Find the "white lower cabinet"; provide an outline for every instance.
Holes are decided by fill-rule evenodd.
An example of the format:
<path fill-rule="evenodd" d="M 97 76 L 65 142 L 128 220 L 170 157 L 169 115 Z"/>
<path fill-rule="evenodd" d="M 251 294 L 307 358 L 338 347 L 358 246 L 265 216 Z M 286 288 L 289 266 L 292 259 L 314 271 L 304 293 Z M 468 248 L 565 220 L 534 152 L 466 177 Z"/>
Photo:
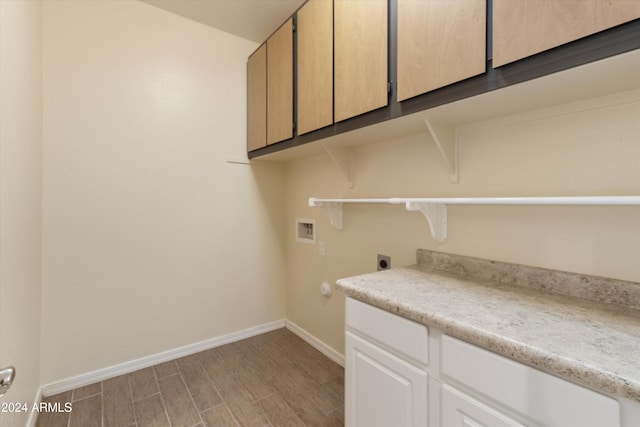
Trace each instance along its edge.
<path fill-rule="evenodd" d="M 428 377 L 425 367 L 428 362 L 428 331 L 425 326 L 352 299 L 348 297 L 346 305 L 346 320 L 345 395 L 345 425 L 352 427 L 425 427 L 428 423 Z"/>
<path fill-rule="evenodd" d="M 347 427 L 390 427 L 413 426 L 448 427 L 640 427 L 640 404 L 626 399 L 618 399 L 602 394 L 496 354 L 461 340 L 445 335 L 438 329 L 425 326 L 361 302 L 348 298 L 346 306 L 345 423 Z"/>
<path fill-rule="evenodd" d="M 345 411 L 346 424 L 350 426 L 372 427 L 409 426 L 427 426 L 427 373 L 419 368 L 348 331 L 346 337 L 347 348 L 346 363 L 348 374 L 345 385 L 346 394 Z"/>

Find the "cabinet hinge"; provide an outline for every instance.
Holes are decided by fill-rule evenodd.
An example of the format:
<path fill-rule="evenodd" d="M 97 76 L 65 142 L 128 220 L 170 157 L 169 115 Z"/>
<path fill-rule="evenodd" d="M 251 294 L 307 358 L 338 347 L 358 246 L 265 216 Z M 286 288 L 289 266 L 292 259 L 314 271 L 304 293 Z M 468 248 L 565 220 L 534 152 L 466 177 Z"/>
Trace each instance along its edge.
<path fill-rule="evenodd" d="M 392 89 L 393 85 L 391 81 L 389 81 L 388 84 L 388 95 L 391 96 L 392 94 Z"/>
<path fill-rule="evenodd" d="M 295 34 L 296 30 L 296 24 L 294 21 L 292 24 L 292 32 L 294 32 Z"/>

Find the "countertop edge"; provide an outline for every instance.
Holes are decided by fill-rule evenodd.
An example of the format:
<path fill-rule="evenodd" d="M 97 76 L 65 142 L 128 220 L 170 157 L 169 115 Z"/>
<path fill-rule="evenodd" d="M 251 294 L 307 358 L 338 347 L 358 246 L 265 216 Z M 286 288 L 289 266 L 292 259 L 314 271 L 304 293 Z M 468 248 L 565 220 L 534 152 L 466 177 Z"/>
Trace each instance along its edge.
<path fill-rule="evenodd" d="M 349 283 L 349 278 L 336 281 L 336 288 L 345 292 L 347 296 L 430 327 L 438 328 L 447 334 L 503 356 L 525 364 L 539 370 L 585 386 L 597 391 L 606 393 L 640 402 L 640 382 L 625 378 L 608 371 L 586 365 L 568 357 L 528 345 L 522 342 L 498 335 L 492 334 L 467 324 L 458 322 L 450 318 L 439 316 L 435 313 L 420 312 L 404 304 L 390 302 L 387 297 L 364 292 Z"/>

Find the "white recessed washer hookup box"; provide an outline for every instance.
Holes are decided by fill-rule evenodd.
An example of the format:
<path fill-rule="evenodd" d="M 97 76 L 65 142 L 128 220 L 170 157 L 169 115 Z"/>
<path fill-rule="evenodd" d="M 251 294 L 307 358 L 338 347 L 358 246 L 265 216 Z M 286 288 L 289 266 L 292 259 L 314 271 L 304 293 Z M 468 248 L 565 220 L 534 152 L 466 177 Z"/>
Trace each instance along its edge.
<path fill-rule="evenodd" d="M 311 244 L 315 244 L 315 232 L 316 228 L 314 219 L 304 219 L 296 218 L 295 231 L 296 241 Z"/>

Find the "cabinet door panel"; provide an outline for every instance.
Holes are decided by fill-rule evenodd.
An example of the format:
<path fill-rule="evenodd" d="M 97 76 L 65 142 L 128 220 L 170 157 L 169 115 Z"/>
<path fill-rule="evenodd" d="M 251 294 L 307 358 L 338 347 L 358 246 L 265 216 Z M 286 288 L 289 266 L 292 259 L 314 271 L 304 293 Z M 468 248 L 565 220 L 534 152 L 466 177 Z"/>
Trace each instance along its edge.
<path fill-rule="evenodd" d="M 321 0 L 309 0 L 297 13 L 297 59 L 298 63 L 297 76 L 298 88 L 297 97 L 298 119 L 298 134 L 302 134 L 333 124 L 333 1 Z"/>
<path fill-rule="evenodd" d="M 290 19 L 267 40 L 267 144 L 283 141 L 293 136 L 293 41 L 292 20 Z"/>
<path fill-rule="evenodd" d="M 427 426 L 427 374 L 405 361 L 390 354 L 378 347 L 349 332 L 346 332 L 345 424 L 350 427 L 403 426 Z"/>
<path fill-rule="evenodd" d="M 334 0 L 334 13 L 335 105 L 335 121 L 337 122 L 387 105 L 388 101 L 387 80 L 387 43 L 388 25 L 387 21 L 388 9 L 387 0 Z"/>
<path fill-rule="evenodd" d="M 615 0 L 611 1 L 599 0 L 493 0 L 493 66 L 497 67 L 572 41 L 640 17 L 640 0 Z"/>
<path fill-rule="evenodd" d="M 484 72 L 486 65 L 486 0 L 398 0 L 398 97 L 399 101 L 457 82 Z"/>
<path fill-rule="evenodd" d="M 251 151 L 266 146 L 267 89 L 266 50 L 266 44 L 264 44 L 248 59 L 247 68 L 247 150 Z"/>

